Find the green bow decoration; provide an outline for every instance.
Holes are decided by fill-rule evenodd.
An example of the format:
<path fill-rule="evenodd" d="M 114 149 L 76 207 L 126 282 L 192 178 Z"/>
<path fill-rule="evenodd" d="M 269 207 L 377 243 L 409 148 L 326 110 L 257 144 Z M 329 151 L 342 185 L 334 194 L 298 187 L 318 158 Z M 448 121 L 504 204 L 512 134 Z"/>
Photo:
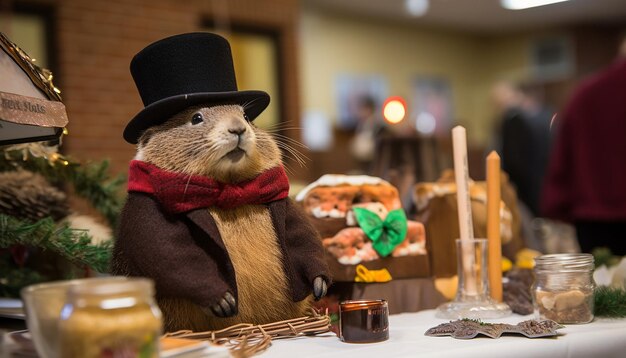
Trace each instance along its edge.
<path fill-rule="evenodd" d="M 389 212 L 384 221 L 375 213 L 366 209 L 357 207 L 353 209 L 357 222 L 366 235 L 373 242 L 372 247 L 378 252 L 381 257 L 386 257 L 405 239 L 407 231 L 407 219 L 403 209 L 397 209 Z"/>

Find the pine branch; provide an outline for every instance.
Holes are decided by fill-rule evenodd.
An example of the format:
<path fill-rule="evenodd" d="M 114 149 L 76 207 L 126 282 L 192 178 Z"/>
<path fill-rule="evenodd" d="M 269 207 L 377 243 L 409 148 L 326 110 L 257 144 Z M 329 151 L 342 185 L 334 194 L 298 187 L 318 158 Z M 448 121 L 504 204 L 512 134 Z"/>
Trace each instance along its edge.
<path fill-rule="evenodd" d="M 66 182 L 71 182 L 77 194 L 86 199 L 100 212 L 104 215 L 112 227 L 116 227 L 118 217 L 122 207 L 123 201 L 120 195 L 120 189 L 126 180 L 122 174 L 111 179 L 108 173 L 108 161 L 83 165 L 74 162 L 61 160 L 51 162 L 45 158 L 27 154 L 22 150 L 4 151 L 4 156 L 0 156 L 0 171 L 16 170 L 20 167 L 40 174 L 53 184 L 62 184 Z"/>
<path fill-rule="evenodd" d="M 604 286 L 600 286 L 595 290 L 594 297 L 595 302 L 594 313 L 597 316 L 602 317 L 621 318 L 626 317 L 626 292 L 624 289 Z"/>
<path fill-rule="evenodd" d="M 23 221 L 8 215 L 0 215 L 0 248 L 7 248 L 14 245 L 37 247 L 55 252 L 69 261 L 79 266 L 87 266 L 99 272 L 107 272 L 112 252 L 113 239 L 97 245 L 91 244 L 91 237 L 87 231 L 73 229 L 64 224 L 59 226 L 50 218 L 43 219 L 34 223 Z"/>
<path fill-rule="evenodd" d="M 89 200 L 95 208 L 105 216 L 112 227 L 116 227 L 118 217 L 122 207 L 122 201 L 119 195 L 119 189 L 125 183 L 126 179 L 122 174 L 112 179 L 108 175 L 108 161 L 104 161 L 100 163 L 92 163 L 82 168 L 78 168 L 74 172 L 73 178 L 69 178 L 73 183 L 77 194 Z"/>

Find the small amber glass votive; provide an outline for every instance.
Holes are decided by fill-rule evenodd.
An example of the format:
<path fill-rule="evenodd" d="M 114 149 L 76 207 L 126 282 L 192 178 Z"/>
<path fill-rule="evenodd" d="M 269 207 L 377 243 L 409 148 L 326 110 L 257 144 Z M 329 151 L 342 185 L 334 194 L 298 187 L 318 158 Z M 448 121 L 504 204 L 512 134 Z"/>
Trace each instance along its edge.
<path fill-rule="evenodd" d="M 356 300 L 341 302 L 339 306 L 340 317 L 339 334 L 341 340 L 348 343 L 371 343 L 383 341 L 389 339 L 388 310 L 388 305 L 386 300 Z"/>

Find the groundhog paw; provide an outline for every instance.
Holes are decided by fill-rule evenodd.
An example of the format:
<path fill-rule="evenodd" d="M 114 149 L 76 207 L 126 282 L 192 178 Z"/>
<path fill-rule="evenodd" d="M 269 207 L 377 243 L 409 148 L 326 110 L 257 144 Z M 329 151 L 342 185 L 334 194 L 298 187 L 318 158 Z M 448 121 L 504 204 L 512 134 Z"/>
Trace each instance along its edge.
<path fill-rule="evenodd" d="M 229 317 L 233 316 L 237 314 L 237 305 L 236 301 L 234 297 L 230 292 L 226 292 L 219 302 L 211 307 L 211 312 L 218 317 Z"/>
<path fill-rule="evenodd" d="M 320 299 L 326 295 L 327 291 L 327 283 L 325 279 L 321 276 L 318 276 L 314 279 L 313 284 L 313 292 L 314 298 L 316 301 Z"/>

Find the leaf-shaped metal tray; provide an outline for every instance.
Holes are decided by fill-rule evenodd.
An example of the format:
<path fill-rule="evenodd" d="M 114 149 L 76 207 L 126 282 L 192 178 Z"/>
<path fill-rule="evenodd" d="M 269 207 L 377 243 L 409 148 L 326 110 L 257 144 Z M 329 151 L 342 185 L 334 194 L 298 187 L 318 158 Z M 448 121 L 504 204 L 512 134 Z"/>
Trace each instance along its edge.
<path fill-rule="evenodd" d="M 555 331 L 565 327 L 551 320 L 529 320 L 521 322 L 515 325 L 496 323 L 486 323 L 478 320 L 466 319 L 462 319 L 441 324 L 426 331 L 424 335 L 431 336 L 444 336 L 448 335 L 458 339 L 471 339 L 481 334 L 491 338 L 498 338 L 505 333 L 519 334 L 531 338 L 555 336 L 559 333 Z"/>

